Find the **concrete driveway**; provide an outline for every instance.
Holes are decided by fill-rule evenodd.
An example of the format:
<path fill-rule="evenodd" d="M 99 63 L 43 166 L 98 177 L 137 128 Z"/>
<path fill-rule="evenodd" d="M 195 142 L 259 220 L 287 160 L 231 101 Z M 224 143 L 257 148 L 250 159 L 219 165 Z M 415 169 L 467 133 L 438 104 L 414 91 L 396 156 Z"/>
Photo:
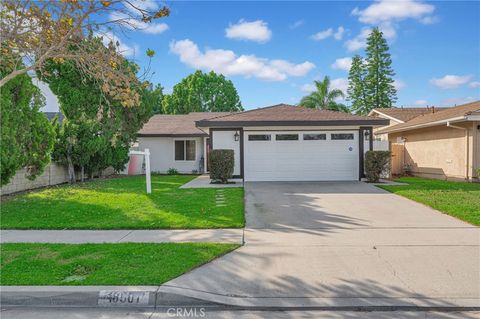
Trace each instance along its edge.
<path fill-rule="evenodd" d="M 161 290 L 206 300 L 240 306 L 319 307 L 351 306 L 358 307 L 380 306 L 465 307 L 480 307 L 480 229 L 422 205 L 361 182 L 245 183 L 246 228 L 244 234 L 245 245 L 229 254 L 165 284 Z"/>

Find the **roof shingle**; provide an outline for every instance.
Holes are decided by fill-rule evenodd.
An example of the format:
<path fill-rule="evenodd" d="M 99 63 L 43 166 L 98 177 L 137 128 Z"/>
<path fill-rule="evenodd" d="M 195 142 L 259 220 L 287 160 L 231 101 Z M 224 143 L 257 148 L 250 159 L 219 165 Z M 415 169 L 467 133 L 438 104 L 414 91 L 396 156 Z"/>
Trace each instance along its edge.
<path fill-rule="evenodd" d="M 155 115 L 150 118 L 148 122 L 144 124 L 143 128 L 138 132 L 138 136 L 142 137 L 149 136 L 207 136 L 207 134 L 195 126 L 195 121 L 230 114 L 229 112 L 191 112 L 193 113 L 178 115 Z"/>
<path fill-rule="evenodd" d="M 443 122 L 455 118 L 462 117 L 470 115 L 475 112 L 480 112 L 480 101 L 476 101 L 471 103 L 445 109 L 438 112 L 426 114 L 418 116 L 407 122 L 399 124 L 377 131 L 376 134 L 380 134 L 398 131 L 405 131 L 410 129 L 414 129 L 420 126 L 429 126 L 429 124 L 434 125 L 438 122 L 442 123 Z"/>
<path fill-rule="evenodd" d="M 383 125 L 388 124 L 389 120 L 340 112 L 326 110 L 312 109 L 303 107 L 284 104 L 280 104 L 272 106 L 256 109 L 197 121 L 197 125 L 202 127 L 228 125 L 229 126 L 234 125 L 249 126 L 262 125 L 329 125 L 334 124 L 339 125 L 343 124 L 348 125 L 354 124 L 377 125 Z"/>
<path fill-rule="evenodd" d="M 430 113 L 434 113 L 448 108 L 444 107 L 413 107 L 401 108 L 394 107 L 390 108 L 375 108 L 371 111 L 381 113 L 388 116 L 401 121 L 405 122 L 409 121 L 418 116 Z"/>

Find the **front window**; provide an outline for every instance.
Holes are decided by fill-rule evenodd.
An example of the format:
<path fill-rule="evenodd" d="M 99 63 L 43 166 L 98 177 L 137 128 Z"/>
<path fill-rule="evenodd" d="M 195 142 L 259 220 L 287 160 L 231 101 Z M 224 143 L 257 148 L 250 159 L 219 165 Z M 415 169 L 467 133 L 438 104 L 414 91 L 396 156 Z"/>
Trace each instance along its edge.
<path fill-rule="evenodd" d="M 178 161 L 193 161 L 195 160 L 196 152 L 196 144 L 195 140 L 176 140 L 175 143 L 175 160 Z"/>

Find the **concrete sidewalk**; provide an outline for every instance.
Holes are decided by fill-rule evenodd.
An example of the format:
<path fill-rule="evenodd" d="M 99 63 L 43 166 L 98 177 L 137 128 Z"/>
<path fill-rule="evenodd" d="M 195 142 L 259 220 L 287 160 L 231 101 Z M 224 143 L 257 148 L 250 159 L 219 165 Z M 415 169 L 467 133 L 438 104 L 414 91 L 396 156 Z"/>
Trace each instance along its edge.
<path fill-rule="evenodd" d="M 132 242 L 139 243 L 190 242 L 236 243 L 243 244 L 243 229 L 183 229 L 181 230 L 4 230 L 0 231 L 0 243 L 66 243 L 70 244 L 93 243 L 121 243 Z"/>

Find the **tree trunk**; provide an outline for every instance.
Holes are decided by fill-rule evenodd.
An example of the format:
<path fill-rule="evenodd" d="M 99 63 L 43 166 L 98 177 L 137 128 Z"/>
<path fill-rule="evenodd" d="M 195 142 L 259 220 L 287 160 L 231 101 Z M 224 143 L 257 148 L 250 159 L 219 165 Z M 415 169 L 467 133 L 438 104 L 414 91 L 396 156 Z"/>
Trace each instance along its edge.
<path fill-rule="evenodd" d="M 70 156 L 71 155 L 67 155 L 68 167 L 69 183 L 72 184 L 76 182 L 74 167 Z"/>
<path fill-rule="evenodd" d="M 84 180 L 84 167 L 82 164 L 81 169 L 81 181 L 83 184 Z"/>

